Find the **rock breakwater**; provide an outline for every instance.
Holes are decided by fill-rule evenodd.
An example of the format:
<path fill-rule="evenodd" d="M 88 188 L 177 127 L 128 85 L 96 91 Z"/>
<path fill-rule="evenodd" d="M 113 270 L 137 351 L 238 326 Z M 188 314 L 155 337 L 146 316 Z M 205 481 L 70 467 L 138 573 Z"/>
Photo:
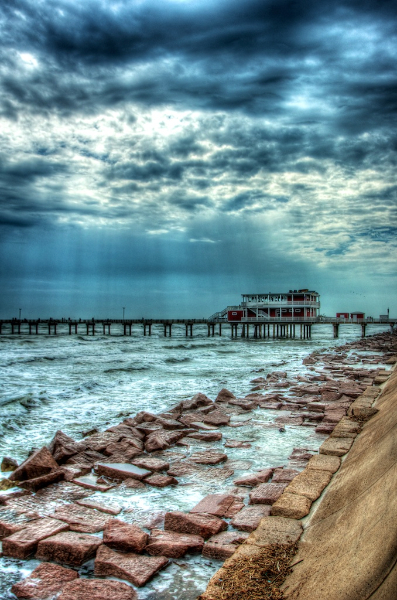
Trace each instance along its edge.
<path fill-rule="evenodd" d="M 205 593 L 198 600 L 236 600 L 241 597 L 254 600 L 261 598 L 278 600 L 395 600 L 397 584 L 395 529 L 397 519 L 396 506 L 390 496 L 397 483 L 397 451 L 395 431 L 397 426 L 397 372 L 382 370 L 370 381 L 366 380 L 368 387 L 351 402 L 346 415 L 336 422 L 328 439 L 321 445 L 318 455 L 312 457 L 303 471 L 295 476 L 272 505 L 269 516 L 264 517 L 248 538 L 224 564 L 211 580 Z M 393 366 L 397 361 L 397 335 L 383 336 L 386 363 Z M 315 364 L 317 359 L 313 356 L 306 363 Z M 390 382 L 383 392 L 381 388 L 390 378 Z M 274 555 L 278 559 L 275 567 Z"/>

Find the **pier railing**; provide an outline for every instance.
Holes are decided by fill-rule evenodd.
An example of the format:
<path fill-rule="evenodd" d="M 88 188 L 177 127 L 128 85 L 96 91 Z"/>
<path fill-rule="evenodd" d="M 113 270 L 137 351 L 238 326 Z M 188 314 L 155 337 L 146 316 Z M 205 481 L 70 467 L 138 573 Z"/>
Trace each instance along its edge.
<path fill-rule="evenodd" d="M 316 301 L 286 301 L 288 300 L 280 301 L 274 300 L 272 301 L 255 301 L 249 302 L 245 301 L 241 303 L 241 307 L 245 307 L 250 308 L 266 306 L 281 306 L 279 305 L 286 306 L 284 305 L 293 306 L 308 306 L 320 308 L 320 302 Z"/>
<path fill-rule="evenodd" d="M 264 323 L 264 324 L 269 323 L 288 323 L 292 322 L 301 323 L 301 322 L 306 323 L 314 323 L 319 322 L 317 317 L 299 317 L 295 316 L 283 317 L 270 317 L 262 315 L 260 315 L 253 317 L 245 317 L 241 319 L 241 322 L 256 322 L 260 321 Z"/>

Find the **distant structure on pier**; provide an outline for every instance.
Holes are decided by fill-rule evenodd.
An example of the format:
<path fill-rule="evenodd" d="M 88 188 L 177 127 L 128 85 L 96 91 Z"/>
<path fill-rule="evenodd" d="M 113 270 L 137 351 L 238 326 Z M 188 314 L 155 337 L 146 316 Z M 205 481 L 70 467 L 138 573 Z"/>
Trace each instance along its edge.
<path fill-rule="evenodd" d="M 342 312 L 336 313 L 336 317 L 339 319 L 345 319 L 350 320 L 354 322 L 358 322 L 363 320 L 364 318 L 365 320 L 365 313 L 361 311 L 357 311 L 359 312 L 351 312 L 353 313 L 346 312 Z"/>
<path fill-rule="evenodd" d="M 295 321 L 318 318 L 319 315 L 320 305 L 320 295 L 315 291 L 311 291 L 307 289 L 301 289 L 297 290 L 289 290 L 289 292 L 242 294 L 242 302 L 237 306 L 229 306 L 212 316 L 211 319 L 215 318 L 229 322 L 249 322 L 250 320 L 267 322 L 278 321 L 285 318 Z"/>

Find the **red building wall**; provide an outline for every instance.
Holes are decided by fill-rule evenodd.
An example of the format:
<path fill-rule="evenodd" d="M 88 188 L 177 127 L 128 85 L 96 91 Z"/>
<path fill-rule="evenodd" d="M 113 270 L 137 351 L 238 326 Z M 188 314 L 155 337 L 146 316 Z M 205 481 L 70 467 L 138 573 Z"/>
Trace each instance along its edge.
<path fill-rule="evenodd" d="M 228 311 L 228 321 L 241 321 L 241 320 L 243 316 L 243 310 L 236 310 L 234 311 Z"/>

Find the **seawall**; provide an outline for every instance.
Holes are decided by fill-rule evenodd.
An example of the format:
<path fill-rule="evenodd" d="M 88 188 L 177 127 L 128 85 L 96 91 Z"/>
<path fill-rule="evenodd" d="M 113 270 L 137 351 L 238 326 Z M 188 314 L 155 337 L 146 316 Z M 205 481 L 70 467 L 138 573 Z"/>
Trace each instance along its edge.
<path fill-rule="evenodd" d="M 371 386 L 351 405 L 348 416 L 344 417 L 320 449 L 320 455 L 311 460 L 304 471 L 292 481 L 281 497 L 273 506 L 272 515 L 263 519 L 257 529 L 212 578 L 205 593 L 200 596 L 200 600 L 264 599 L 307 600 L 397 600 L 397 369 L 393 370 L 385 384 L 386 374 L 377 381 L 380 386 Z M 310 513 L 305 517 L 305 500 L 317 496 L 321 486 L 325 488 L 320 497 L 311 505 Z M 297 543 L 298 550 L 291 560 L 290 555 L 295 551 Z M 278 567 L 281 577 L 276 583 Z"/>
<path fill-rule="evenodd" d="M 287 578 L 283 587 L 284 597 L 289 600 L 395 600 L 397 595 L 397 371 L 395 368 L 374 406 L 378 411 L 365 425 L 326 491 L 304 525 L 304 533 L 300 542 L 298 555 L 293 558 L 295 562 L 301 560 Z"/>

